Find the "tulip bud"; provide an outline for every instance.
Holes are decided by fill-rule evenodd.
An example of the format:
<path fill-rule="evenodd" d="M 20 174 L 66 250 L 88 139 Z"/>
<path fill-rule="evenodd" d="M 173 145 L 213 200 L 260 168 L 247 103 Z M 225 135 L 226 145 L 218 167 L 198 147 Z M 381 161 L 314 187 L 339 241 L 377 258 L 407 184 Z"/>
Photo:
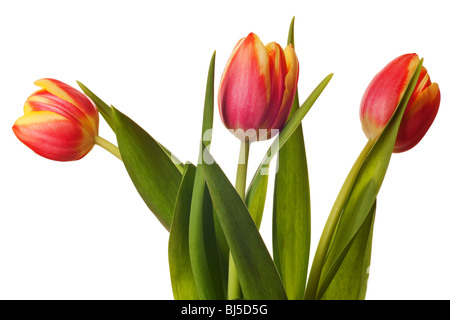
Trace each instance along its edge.
<path fill-rule="evenodd" d="M 391 62 L 374 77 L 366 90 L 361 102 L 360 111 L 360 115 L 363 131 L 369 139 L 374 139 L 379 136 L 395 111 L 419 63 L 419 57 L 415 54 L 406 54 L 395 59 Z M 406 151 L 415 146 L 424 136 L 432 124 L 438 111 L 440 102 L 440 91 L 437 83 L 432 83 L 426 69 L 422 67 L 417 83 L 405 110 L 399 129 L 394 148 L 394 152 L 398 153 Z"/>
<path fill-rule="evenodd" d="M 219 87 L 218 100 L 219 112 L 224 125 L 242 141 L 266 140 L 272 136 L 273 130 L 281 130 L 289 115 L 293 102 L 297 86 L 299 71 L 299 64 L 294 48 L 290 45 L 283 50 L 279 44 L 272 42 L 265 46 L 255 34 L 251 33 L 246 37 L 240 40 L 235 47 L 225 67 Z"/>
<path fill-rule="evenodd" d="M 69 161 L 81 159 L 93 148 L 95 138 L 98 134 L 99 120 L 98 112 L 96 107 L 89 98 L 69 85 L 54 79 L 40 79 L 34 83 L 42 89 L 33 93 L 26 101 L 24 107 L 24 115 L 15 122 L 13 130 L 18 139 L 38 154 L 48 159 L 60 161 Z"/>

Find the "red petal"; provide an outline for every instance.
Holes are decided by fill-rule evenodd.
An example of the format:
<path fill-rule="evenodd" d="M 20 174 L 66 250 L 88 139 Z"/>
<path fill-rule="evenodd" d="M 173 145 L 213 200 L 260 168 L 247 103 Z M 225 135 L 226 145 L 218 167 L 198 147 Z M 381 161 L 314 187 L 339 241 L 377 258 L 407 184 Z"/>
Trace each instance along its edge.
<path fill-rule="evenodd" d="M 364 132 L 369 139 L 375 139 L 382 131 L 390 119 L 404 93 L 409 82 L 419 62 L 419 57 L 415 54 L 406 54 L 395 59 L 379 72 L 373 79 L 366 90 L 361 101 L 360 116 Z"/>
<path fill-rule="evenodd" d="M 92 136 L 78 124 L 58 114 L 48 111 L 32 111 L 17 120 L 13 127 L 13 130 L 18 139 L 38 154 L 46 158 L 59 161 L 64 161 L 77 160 L 81 158 L 91 150 L 94 144 L 94 137 Z"/>
<path fill-rule="evenodd" d="M 242 129 L 245 131 L 249 129 L 260 129 L 265 120 L 266 113 L 270 99 L 270 79 L 269 58 L 266 50 L 264 46 L 257 36 L 251 33 L 238 44 L 228 62 L 222 77 L 219 89 L 219 95 L 218 99 L 219 107 L 219 111 L 223 122 L 228 129 Z"/>
<path fill-rule="evenodd" d="M 71 86 L 62 82 L 58 80 L 47 78 L 46 78 L 35 81 L 35 84 L 40 87 L 59 98 L 68 102 L 77 108 L 86 115 L 86 119 L 89 121 L 90 125 L 94 131 L 98 131 L 99 118 L 97 109 L 95 105 L 89 98 L 82 93 Z"/>
<path fill-rule="evenodd" d="M 297 56 L 293 47 L 291 45 L 285 48 L 285 53 L 286 63 L 288 71 L 284 81 L 285 83 L 285 89 L 279 113 L 273 124 L 271 128 L 281 130 L 284 126 L 289 116 L 296 93 L 299 75 L 299 64 Z"/>
<path fill-rule="evenodd" d="M 281 110 L 283 98 L 286 87 L 285 81 L 288 70 L 287 68 L 285 55 L 283 50 L 280 45 L 274 42 L 272 42 L 268 44 L 267 43 L 266 48 L 269 56 L 270 74 L 271 86 L 270 101 L 266 116 L 266 121 L 264 127 L 268 129 L 272 129 L 275 122 Z"/>
<path fill-rule="evenodd" d="M 394 152 L 398 153 L 406 151 L 418 144 L 431 126 L 437 114 L 440 103 L 440 91 L 437 84 L 433 83 L 420 93 L 407 112 L 405 111 L 399 130 L 394 148 Z"/>

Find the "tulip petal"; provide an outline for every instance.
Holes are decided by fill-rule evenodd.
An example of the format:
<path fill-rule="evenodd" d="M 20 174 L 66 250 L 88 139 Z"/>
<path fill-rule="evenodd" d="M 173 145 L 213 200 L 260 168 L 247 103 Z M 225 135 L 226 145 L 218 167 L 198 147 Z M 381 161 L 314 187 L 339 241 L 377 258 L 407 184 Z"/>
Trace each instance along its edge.
<path fill-rule="evenodd" d="M 25 103 L 24 108 L 24 115 L 32 111 L 49 111 L 54 112 L 63 116 L 73 121 L 78 123 L 91 133 L 90 134 L 94 136 L 98 134 L 97 128 L 93 128 L 91 122 L 87 116 L 80 110 L 71 103 L 60 98 L 43 89 L 34 93 L 29 97 Z"/>
<path fill-rule="evenodd" d="M 419 62 L 418 54 L 406 54 L 397 58 L 392 61 L 375 76 L 369 85 L 364 94 L 361 102 L 360 115 L 363 131 L 369 139 L 373 139 L 377 138 L 390 119 L 402 97 L 411 78 Z"/>
<path fill-rule="evenodd" d="M 219 89 L 219 110 L 222 120 L 227 128 L 232 129 L 242 129 L 244 132 L 250 129 L 259 129 L 264 122 L 266 113 L 270 99 L 270 79 L 269 56 L 264 46 L 258 37 L 251 32 L 245 39 L 241 40 L 234 50 L 223 74 Z M 221 107 L 226 105 L 226 108 Z"/>
<path fill-rule="evenodd" d="M 405 111 L 405 113 L 407 113 L 413 103 L 417 98 L 420 93 L 427 87 L 431 85 L 431 81 L 427 71 L 425 67 L 422 67 L 417 84 L 412 94 L 408 105 Z"/>
<path fill-rule="evenodd" d="M 59 114 L 49 111 L 31 111 L 17 120 L 13 126 L 13 130 L 18 139 L 38 154 L 44 157 L 52 160 L 63 161 L 78 160 L 88 153 L 94 145 L 94 137 L 89 134 L 83 127 Z"/>
<path fill-rule="evenodd" d="M 271 129 L 280 129 L 278 128 L 273 128 L 273 125 L 279 114 L 281 112 L 280 107 L 282 104 L 284 94 L 286 88 L 285 79 L 288 72 L 285 55 L 283 50 L 280 45 L 274 42 L 272 42 L 266 45 L 266 49 L 268 53 L 269 58 L 270 74 L 271 85 L 270 102 L 267 110 L 266 121 L 264 128 Z"/>
<path fill-rule="evenodd" d="M 285 54 L 286 64 L 288 72 L 287 73 L 284 81 L 285 85 L 285 89 L 280 109 L 277 117 L 272 125 L 272 128 L 281 130 L 284 126 L 287 120 L 290 113 L 295 96 L 299 75 L 299 62 L 297 56 L 293 47 L 290 45 L 284 49 Z"/>
<path fill-rule="evenodd" d="M 433 123 L 438 111 L 440 103 L 440 92 L 438 84 L 433 83 L 423 90 L 418 96 L 407 112 L 405 111 L 400 127 L 394 149 L 395 154 L 406 151 L 412 148 L 419 143 Z"/>
<path fill-rule="evenodd" d="M 97 110 L 95 106 L 89 98 L 79 91 L 72 87 L 58 80 L 47 78 L 46 78 L 35 81 L 35 84 L 43 89 L 56 96 L 63 100 L 68 102 L 77 108 L 83 113 L 85 114 L 91 125 L 94 130 L 98 131 L 99 116 Z"/>

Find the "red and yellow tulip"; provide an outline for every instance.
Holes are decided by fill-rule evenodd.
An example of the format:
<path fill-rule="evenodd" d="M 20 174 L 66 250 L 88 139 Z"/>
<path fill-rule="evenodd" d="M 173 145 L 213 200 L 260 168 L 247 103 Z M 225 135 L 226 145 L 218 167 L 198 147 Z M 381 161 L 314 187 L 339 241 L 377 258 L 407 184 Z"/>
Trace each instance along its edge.
<path fill-rule="evenodd" d="M 98 131 L 99 123 L 99 115 L 96 107 L 90 99 L 74 88 L 60 81 L 52 79 L 40 79 L 34 83 L 42 89 L 33 93 L 26 101 L 24 107 L 24 115 L 15 122 L 13 130 L 18 139 L 38 154 L 48 159 L 60 161 L 68 161 L 81 159 L 93 148 Z"/>
<path fill-rule="evenodd" d="M 297 86 L 299 71 L 299 64 L 294 48 L 290 45 L 283 50 L 279 44 L 272 42 L 264 46 L 261 41 L 253 32 L 246 37 L 240 40 L 235 47 L 227 63 L 220 82 L 218 97 L 219 112 L 224 125 L 241 140 L 264 140 L 271 137 L 271 131 L 282 129 L 290 113 Z"/>
<path fill-rule="evenodd" d="M 369 139 L 376 139 L 381 133 L 393 114 L 402 97 L 413 74 L 419 63 L 419 57 L 415 54 L 405 54 L 393 60 L 374 77 L 366 90 L 361 102 L 360 111 L 360 115 L 363 131 Z M 436 83 L 432 83 L 426 69 L 422 67 L 418 81 L 405 110 L 400 126 L 394 148 L 394 152 L 403 152 L 408 150 L 417 145 L 424 136 L 432 124 L 438 112 L 440 101 L 440 92 L 439 87 Z"/>

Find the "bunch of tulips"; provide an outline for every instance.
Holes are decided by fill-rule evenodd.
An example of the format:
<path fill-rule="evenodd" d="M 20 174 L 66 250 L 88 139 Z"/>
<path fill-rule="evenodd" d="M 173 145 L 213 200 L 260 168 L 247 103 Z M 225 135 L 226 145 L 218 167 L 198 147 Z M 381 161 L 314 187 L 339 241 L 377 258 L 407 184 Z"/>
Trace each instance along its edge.
<path fill-rule="evenodd" d="M 34 82 L 40 89 L 29 96 L 25 103 L 23 116 L 14 123 L 13 130 L 18 139 L 40 156 L 57 161 L 79 160 L 88 154 L 97 143 L 122 161 L 139 194 L 164 228 L 169 232 L 168 257 L 174 299 L 206 299 L 210 300 L 237 299 L 365 299 L 377 198 L 392 154 L 409 150 L 419 143 L 434 121 L 440 105 L 440 91 L 437 83 L 433 83 L 418 54 L 404 54 L 389 62 L 373 79 L 362 96 L 360 115 L 362 128 L 368 140 L 345 180 L 332 208 L 310 265 L 310 240 L 311 218 L 309 182 L 302 125 L 302 121 L 331 80 L 332 74 L 328 75 L 300 105 L 297 89 L 300 66 L 294 47 L 294 20 L 291 21 L 286 48 L 273 41 L 265 46 L 254 32 L 239 40 L 231 53 L 221 77 L 216 100 L 214 91 L 215 71 L 215 51 L 212 56 L 209 67 L 197 164 L 184 163 L 122 112 L 104 102 L 82 83 L 78 82 L 82 92 L 58 80 L 45 78 Z M 211 132 L 216 101 L 223 125 L 242 142 L 235 183 L 231 183 L 210 152 Z M 277 168 L 274 180 L 272 238 L 273 252 L 269 252 L 259 231 L 267 194 L 271 161 L 277 156 Z M 247 173 L 250 145 L 270 138 L 273 142 L 250 181 Z M 117 136 L 117 146 L 99 136 L 99 113 Z"/>

